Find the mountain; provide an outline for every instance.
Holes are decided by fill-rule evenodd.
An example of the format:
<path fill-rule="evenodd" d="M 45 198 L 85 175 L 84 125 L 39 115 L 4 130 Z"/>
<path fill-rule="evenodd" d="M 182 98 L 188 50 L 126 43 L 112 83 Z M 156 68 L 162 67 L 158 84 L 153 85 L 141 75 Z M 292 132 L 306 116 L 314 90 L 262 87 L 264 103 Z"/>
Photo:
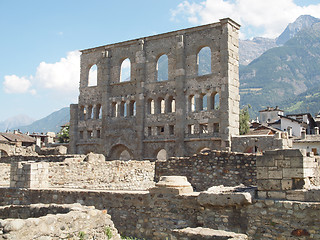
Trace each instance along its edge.
<path fill-rule="evenodd" d="M 9 129 L 17 129 L 18 126 L 23 126 L 31 124 L 33 121 L 34 123 L 34 119 L 33 119 L 26 115 L 18 115 L 7 119 L 4 121 L 0 122 L 0 132 L 5 131 Z"/>
<path fill-rule="evenodd" d="M 285 104 L 287 99 L 295 97 L 307 91 L 320 86 L 320 21 L 315 23 L 310 27 L 302 29 L 289 40 L 285 42 L 283 46 L 270 49 L 246 66 L 240 66 L 240 85 L 241 105 L 250 104 L 252 107 L 251 112 L 252 116 L 256 116 L 258 111 L 268 106 L 279 106 L 283 108 L 288 107 L 284 105 L 282 107 L 280 103 Z M 303 112 L 308 111 L 305 108 Z"/>
<path fill-rule="evenodd" d="M 280 105 L 285 106 L 284 111 L 289 114 L 294 113 L 301 112 L 299 113 L 306 112 L 310 113 L 314 116 L 316 116 L 320 111 L 320 86 L 313 88 L 297 96 L 292 97 L 285 100 Z"/>
<path fill-rule="evenodd" d="M 25 126 L 17 127 L 19 128 L 21 132 L 36 132 L 40 133 L 53 132 L 59 132 L 61 128 L 60 126 L 64 125 L 70 121 L 70 111 L 69 107 L 66 107 L 52 113 L 46 117 L 36 121 L 29 125 Z"/>
<path fill-rule="evenodd" d="M 281 35 L 276 39 L 276 43 L 279 45 L 282 45 L 297 34 L 299 32 L 304 29 L 312 27 L 313 24 L 320 22 L 320 19 L 313 17 L 309 15 L 302 15 L 296 19 L 295 22 L 289 24 Z"/>
<path fill-rule="evenodd" d="M 259 37 L 257 37 L 250 40 L 239 40 L 239 64 L 242 65 L 248 65 L 251 61 L 255 59 L 261 55 L 266 51 L 270 49 L 278 46 L 275 39 L 271 39 Z"/>

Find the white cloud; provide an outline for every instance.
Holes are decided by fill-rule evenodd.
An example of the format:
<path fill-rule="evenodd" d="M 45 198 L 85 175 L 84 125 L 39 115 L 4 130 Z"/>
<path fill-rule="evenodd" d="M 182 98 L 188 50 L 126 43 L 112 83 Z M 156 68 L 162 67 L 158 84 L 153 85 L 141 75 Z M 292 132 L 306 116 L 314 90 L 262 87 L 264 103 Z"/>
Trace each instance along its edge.
<path fill-rule="evenodd" d="M 295 4 L 293 0 L 270 0 L 266 1 L 248 0 L 237 0 L 233 1 L 221 0 L 206 0 L 200 3 L 192 3 L 189 1 L 185 1 L 179 4 L 176 9 L 171 11 L 172 19 L 179 21 L 182 20 L 186 20 L 193 24 L 204 24 L 219 21 L 219 19 L 229 17 L 233 19 L 242 25 L 242 32 L 241 36 L 246 37 L 253 37 L 250 35 L 256 33 L 258 28 L 260 36 L 275 38 L 284 30 L 288 23 L 292 22 L 301 15 L 308 14 L 320 18 L 320 3 L 302 7 Z"/>
<path fill-rule="evenodd" d="M 6 93 L 25 93 L 29 92 L 30 94 L 35 95 L 43 89 L 50 89 L 54 91 L 52 92 L 58 94 L 62 92 L 66 93 L 67 92 L 73 95 L 77 94 L 80 78 L 80 51 L 73 51 L 68 53 L 66 58 L 61 58 L 59 62 L 51 63 L 41 62 L 37 68 L 35 76 L 25 77 L 21 77 L 14 75 L 8 75 L 4 77 L 3 87 Z"/>
<path fill-rule="evenodd" d="M 27 78 L 23 77 L 19 77 L 15 75 L 7 75 L 4 77 L 5 79 L 4 83 L 3 81 L 4 88 L 6 93 L 24 93 L 28 92 L 32 84 L 31 83 Z"/>
<path fill-rule="evenodd" d="M 73 51 L 68 53 L 66 58 L 61 58 L 59 62 L 54 63 L 50 63 L 42 62 L 39 65 L 37 69 L 36 74 L 34 79 L 36 84 L 45 88 L 52 89 L 60 91 L 75 91 L 78 89 L 80 77 L 80 51 Z"/>

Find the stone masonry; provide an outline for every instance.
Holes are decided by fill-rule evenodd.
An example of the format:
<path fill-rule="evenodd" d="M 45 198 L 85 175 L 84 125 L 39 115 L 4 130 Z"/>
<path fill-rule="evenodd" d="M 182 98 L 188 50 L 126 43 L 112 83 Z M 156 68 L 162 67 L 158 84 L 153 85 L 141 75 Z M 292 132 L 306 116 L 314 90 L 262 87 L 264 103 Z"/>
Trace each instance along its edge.
<path fill-rule="evenodd" d="M 137 160 L 148 159 L 153 160 L 176 156 L 187 156 L 199 151 L 204 148 L 230 150 L 231 135 L 237 135 L 239 126 L 239 84 L 238 61 L 238 35 L 239 25 L 230 19 L 222 19 L 220 22 L 114 44 L 83 50 L 81 57 L 80 92 L 78 104 L 71 104 L 70 137 L 70 152 L 85 154 L 92 152 L 104 154 L 109 159 L 133 159 Z M 211 60 L 210 73 L 201 76 L 198 68 L 199 52 L 206 47 L 210 48 Z M 168 78 L 161 81 L 157 79 L 159 60 L 161 56 L 166 56 L 168 60 Z M 130 62 L 130 77 L 128 81 L 121 81 L 121 66 L 125 60 Z M 90 86 L 88 79 L 90 70 L 93 65 L 97 65 L 97 85 Z"/>

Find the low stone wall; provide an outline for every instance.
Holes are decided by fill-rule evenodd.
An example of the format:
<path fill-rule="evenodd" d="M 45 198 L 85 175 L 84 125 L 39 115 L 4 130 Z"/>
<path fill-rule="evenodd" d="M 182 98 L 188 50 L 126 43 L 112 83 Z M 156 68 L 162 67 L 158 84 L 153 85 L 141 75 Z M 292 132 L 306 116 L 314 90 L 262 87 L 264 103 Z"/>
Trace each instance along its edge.
<path fill-rule="evenodd" d="M 98 158 L 88 161 L 81 159 L 73 158 L 75 159 L 69 159 L 61 163 L 57 162 L 49 162 L 49 186 L 53 187 L 93 189 L 124 190 L 145 190 L 154 187 L 154 162 L 146 161 L 105 161 L 103 157 L 100 161 Z"/>
<path fill-rule="evenodd" d="M 84 239 L 121 240 L 120 236 L 115 228 L 110 216 L 106 211 L 97 210 L 93 207 L 84 207 L 79 204 L 65 205 L 60 205 L 52 204 L 48 205 L 40 204 L 33 204 L 35 205 L 21 206 L 9 206 L 0 208 L 0 215 L 3 219 L 0 219 L 0 239 L 10 239 L 14 240 L 23 239 L 48 239 L 52 240 L 69 239 Z"/>
<path fill-rule="evenodd" d="M 48 156 L 42 155 L 32 156 L 28 156 L 16 155 L 18 156 L 14 156 L 4 157 L 0 158 L 0 163 L 6 163 L 19 162 L 24 161 L 24 162 L 28 161 L 43 162 L 43 161 L 48 162 L 62 162 L 68 159 L 75 159 L 73 158 L 83 159 L 87 156 L 85 155 L 46 155 Z"/>
<path fill-rule="evenodd" d="M 53 156 L 42 156 L 32 158 L 19 156 L 12 157 L 12 172 L 11 187 L 27 187 L 72 188 L 120 190 L 145 190 L 154 187 L 155 163 L 148 161 L 105 161 L 104 155 L 94 154 L 88 154 L 87 156 L 81 155 Z M 8 187 L 10 184 L 10 164 L 6 163 L 0 163 L 0 186 Z M 38 171 L 40 167 L 44 170 L 43 165 L 47 169 L 44 174 Z M 33 161 L 17 161 L 22 159 L 35 160 Z"/>
<path fill-rule="evenodd" d="M 93 205 L 99 209 L 107 209 L 116 227 L 123 235 L 158 240 L 162 240 L 169 236 L 174 229 L 193 228 L 201 227 L 245 234 L 252 240 L 263 239 L 297 240 L 302 239 L 320 239 L 320 203 L 314 202 L 305 202 L 278 200 L 256 200 L 251 204 L 243 204 L 235 202 L 222 205 L 215 201 L 215 196 L 212 196 L 213 201 L 200 204 L 198 200 L 199 193 L 180 195 L 150 194 L 146 191 L 137 192 L 109 191 L 91 191 L 75 190 L 71 191 L 57 190 L 45 190 L 7 189 L 1 188 L 0 193 L 0 205 L 16 204 L 45 203 L 73 203 L 77 202 L 88 206 Z"/>
<path fill-rule="evenodd" d="M 0 163 L 0 187 L 9 187 L 10 185 L 10 164 L 6 163 Z"/>
<path fill-rule="evenodd" d="M 221 185 L 228 186 L 236 186 L 243 183 L 245 186 L 256 185 L 256 155 L 250 154 L 233 153 L 221 151 L 212 151 L 208 150 L 191 157 L 187 157 L 171 158 L 165 161 L 156 161 L 156 169 L 155 171 L 156 175 L 155 177 L 157 182 L 161 176 L 168 176 L 173 175 L 186 176 L 188 180 L 192 185 L 196 191 L 202 191 L 208 189 L 209 187 Z"/>
<path fill-rule="evenodd" d="M 320 203 L 290 201 L 274 200 L 258 200 L 255 204 L 240 210 L 248 215 L 248 229 L 247 233 L 250 237 L 250 239 L 268 239 L 287 240 L 310 239 L 320 239 L 320 230 L 319 226 L 320 222 Z"/>

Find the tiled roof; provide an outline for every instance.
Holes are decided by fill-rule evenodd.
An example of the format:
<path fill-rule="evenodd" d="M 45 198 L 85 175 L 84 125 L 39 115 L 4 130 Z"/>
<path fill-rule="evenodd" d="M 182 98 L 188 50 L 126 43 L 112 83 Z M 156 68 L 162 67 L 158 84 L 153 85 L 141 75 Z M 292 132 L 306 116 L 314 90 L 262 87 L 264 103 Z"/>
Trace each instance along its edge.
<path fill-rule="evenodd" d="M 12 142 L 17 142 L 15 141 L 22 142 L 26 142 L 31 143 L 35 142 L 35 139 L 25 134 L 19 134 L 21 133 L 16 134 L 8 132 L 6 133 L 0 133 L 0 136 L 3 138 L 7 139 L 7 141 Z"/>

